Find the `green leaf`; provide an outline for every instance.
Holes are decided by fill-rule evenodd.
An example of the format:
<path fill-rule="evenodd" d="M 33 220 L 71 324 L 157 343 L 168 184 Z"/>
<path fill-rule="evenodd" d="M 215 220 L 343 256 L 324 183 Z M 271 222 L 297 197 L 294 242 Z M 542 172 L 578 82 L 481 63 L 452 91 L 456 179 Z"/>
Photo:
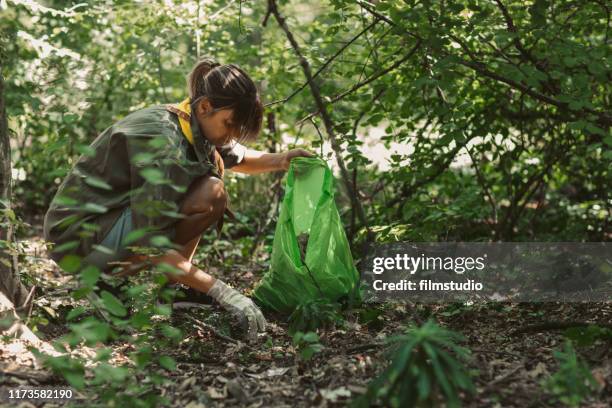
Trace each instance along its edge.
<path fill-rule="evenodd" d="M 78 306 L 70 310 L 70 311 L 66 316 L 66 320 L 70 321 L 81 315 L 86 312 L 86 308 L 82 306 Z"/>
<path fill-rule="evenodd" d="M 153 246 L 160 247 L 167 247 L 172 246 L 172 242 L 170 241 L 168 237 L 161 235 L 156 235 L 158 236 L 153 236 L 150 240 L 150 241 Z"/>
<path fill-rule="evenodd" d="M 70 385 L 79 390 L 83 389 L 85 385 L 84 378 L 84 373 L 80 371 L 64 371 L 61 373 L 68 382 Z"/>
<path fill-rule="evenodd" d="M 300 356 L 303 360 L 307 361 L 311 359 L 315 353 L 315 351 L 312 347 L 308 346 L 307 346 L 300 351 Z"/>
<path fill-rule="evenodd" d="M 171 307 L 167 305 L 163 304 L 159 304 L 155 306 L 155 313 L 156 313 L 163 316 L 170 316 L 172 311 Z"/>
<path fill-rule="evenodd" d="M 79 202 L 79 201 L 70 197 L 65 196 L 61 195 L 59 195 L 54 198 L 54 203 L 58 205 L 65 206 L 74 206 L 80 203 Z"/>
<path fill-rule="evenodd" d="M 142 170 L 138 173 L 149 183 L 156 185 L 163 184 L 166 182 L 163 172 L 156 168 L 149 167 Z"/>
<path fill-rule="evenodd" d="M 175 340 L 179 340 L 182 338 L 182 334 L 181 330 L 172 326 L 168 325 L 162 325 L 161 327 L 161 331 L 163 335 L 171 339 Z"/>
<path fill-rule="evenodd" d="M 124 367 L 115 367 L 105 362 L 102 362 L 97 366 L 93 369 L 95 377 L 94 382 L 95 384 L 112 383 L 122 383 L 126 379 L 128 374 L 128 370 Z"/>
<path fill-rule="evenodd" d="M 568 106 L 571 110 L 578 111 L 581 109 L 582 109 L 583 105 L 582 101 L 574 99 L 569 102 Z"/>
<path fill-rule="evenodd" d="M 108 361 L 112 356 L 112 349 L 108 348 L 103 348 L 98 350 L 97 349 L 96 355 L 94 359 L 94 361 Z"/>
<path fill-rule="evenodd" d="M 108 191 L 112 190 L 112 186 L 105 181 L 96 177 L 92 176 L 87 176 L 84 180 L 86 184 L 87 184 L 93 187 L 103 189 Z"/>
<path fill-rule="evenodd" d="M 151 153 L 147 152 L 136 153 L 132 158 L 132 160 L 133 164 L 138 165 L 144 165 L 149 164 L 153 162 L 155 158 L 155 155 Z"/>
<path fill-rule="evenodd" d="M 98 280 L 101 274 L 100 270 L 96 266 L 90 265 L 81 271 L 80 275 L 83 282 L 86 286 L 93 287 Z"/>
<path fill-rule="evenodd" d="M 66 251 L 69 251 L 78 247 L 80 242 L 76 241 L 70 241 L 53 248 L 53 250 L 59 253 Z"/>
<path fill-rule="evenodd" d="M 72 113 L 68 113 L 63 116 L 63 119 L 65 123 L 69 124 L 73 123 L 79 119 L 79 116 L 76 114 Z"/>
<path fill-rule="evenodd" d="M 70 254 L 63 257 L 59 263 L 59 266 L 64 270 L 69 273 L 73 273 L 77 272 L 81 265 L 81 257 L 74 255 Z"/>
<path fill-rule="evenodd" d="M 130 323 L 136 328 L 141 329 L 145 327 L 145 326 L 149 326 L 151 322 L 150 315 L 144 312 L 136 312 L 130 319 Z"/>
<path fill-rule="evenodd" d="M 81 154 L 85 156 L 92 157 L 94 157 L 96 153 L 95 149 L 88 145 L 78 145 L 77 147 L 76 145 L 76 150 Z"/>
<path fill-rule="evenodd" d="M 100 295 L 103 303 L 106 309 L 111 313 L 119 317 L 123 317 L 127 315 L 127 311 L 121 301 L 108 291 L 103 290 Z"/>
<path fill-rule="evenodd" d="M 103 214 L 107 212 L 107 207 L 94 203 L 86 203 L 83 207 L 86 211 L 99 214 Z"/>
<path fill-rule="evenodd" d="M 168 356 L 161 356 L 159 359 L 159 364 L 164 368 L 170 371 L 174 371 L 176 368 L 176 363 L 174 359 Z"/>
<path fill-rule="evenodd" d="M 137 241 L 148 233 L 148 229 L 144 228 L 140 228 L 129 232 L 123 240 L 123 245 L 128 245 L 133 243 Z"/>

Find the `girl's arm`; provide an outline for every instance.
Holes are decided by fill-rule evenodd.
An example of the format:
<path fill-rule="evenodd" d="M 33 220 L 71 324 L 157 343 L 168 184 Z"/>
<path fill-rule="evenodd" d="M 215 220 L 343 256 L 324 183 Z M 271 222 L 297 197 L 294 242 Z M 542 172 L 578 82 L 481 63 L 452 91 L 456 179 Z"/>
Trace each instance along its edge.
<path fill-rule="evenodd" d="M 280 153 L 272 153 L 248 149 L 245 154 L 244 157 L 240 163 L 232 167 L 231 170 L 242 173 L 253 174 L 276 171 L 286 171 L 289 167 L 290 160 L 295 157 L 313 157 L 313 154 L 303 149 L 294 149 Z"/>

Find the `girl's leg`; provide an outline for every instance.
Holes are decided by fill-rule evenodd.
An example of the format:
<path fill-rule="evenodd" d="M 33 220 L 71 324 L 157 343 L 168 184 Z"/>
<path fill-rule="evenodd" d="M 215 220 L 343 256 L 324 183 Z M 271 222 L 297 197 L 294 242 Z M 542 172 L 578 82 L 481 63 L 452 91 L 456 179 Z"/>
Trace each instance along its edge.
<path fill-rule="evenodd" d="M 149 259 L 143 255 L 135 255 L 125 260 L 131 264 L 123 268 L 116 276 L 125 276 L 135 274 L 145 266 L 147 259 L 156 264 L 162 262 L 168 263 L 187 273 L 191 270 L 191 262 L 197 248 L 200 238 L 204 231 L 222 218 L 226 207 L 227 197 L 222 180 L 215 177 L 204 177 L 194 181 L 189 188 L 186 196 L 179 211 L 186 216 L 176 226 L 175 242 L 183 247 L 180 251 L 171 251 L 163 256 Z"/>
<path fill-rule="evenodd" d="M 182 252 L 181 250 L 181 254 L 191 262 L 192 260 L 201 238 L 202 237 L 198 236 L 190 241 L 184 246 Z"/>

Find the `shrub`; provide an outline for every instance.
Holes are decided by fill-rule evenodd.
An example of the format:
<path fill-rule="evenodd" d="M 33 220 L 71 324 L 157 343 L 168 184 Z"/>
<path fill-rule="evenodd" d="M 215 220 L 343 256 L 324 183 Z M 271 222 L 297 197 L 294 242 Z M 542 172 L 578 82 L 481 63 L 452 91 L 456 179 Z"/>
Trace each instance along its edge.
<path fill-rule="evenodd" d="M 391 345 L 391 363 L 378 377 L 369 384 L 366 394 L 353 402 L 356 407 L 372 406 L 380 401 L 384 406 L 395 407 L 438 406 L 443 399 L 449 407 L 460 406 L 459 394 L 461 390 L 474 393 L 474 387 L 467 370 L 455 357 L 466 359 L 470 351 L 456 344 L 464 338 L 459 334 L 441 327 L 431 320 L 420 327 L 409 327 L 404 334 L 389 338 L 387 342 Z"/>

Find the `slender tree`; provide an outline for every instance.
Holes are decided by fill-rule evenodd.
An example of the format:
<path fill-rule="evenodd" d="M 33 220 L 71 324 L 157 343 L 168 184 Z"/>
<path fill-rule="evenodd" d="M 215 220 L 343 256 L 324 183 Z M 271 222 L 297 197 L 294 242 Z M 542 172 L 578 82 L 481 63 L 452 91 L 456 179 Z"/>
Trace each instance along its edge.
<path fill-rule="evenodd" d="M 10 148 L 8 128 L 4 95 L 4 80 L 0 72 L 0 291 L 5 297 L 0 296 L 3 301 L 0 305 L 0 309 L 15 307 L 22 307 L 26 302 L 28 293 L 25 287 L 20 281 L 18 273 L 16 257 L 8 252 L 7 248 L 13 240 L 13 229 L 8 215 L 11 210 L 10 200 L 11 196 L 11 171 Z"/>

